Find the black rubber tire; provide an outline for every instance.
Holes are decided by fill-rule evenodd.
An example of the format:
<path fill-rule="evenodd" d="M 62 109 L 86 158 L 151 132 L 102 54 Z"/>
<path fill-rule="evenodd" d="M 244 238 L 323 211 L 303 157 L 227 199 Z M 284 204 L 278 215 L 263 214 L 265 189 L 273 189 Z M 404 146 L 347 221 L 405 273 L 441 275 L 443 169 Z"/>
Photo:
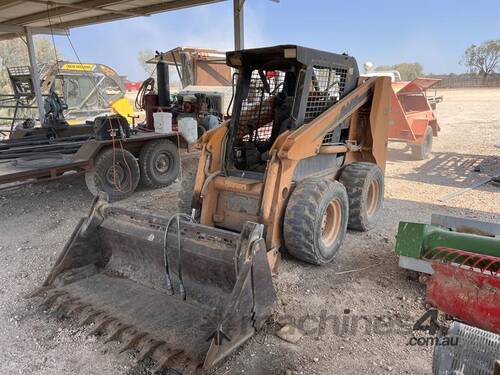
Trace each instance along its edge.
<path fill-rule="evenodd" d="M 306 179 L 297 184 L 289 199 L 284 216 L 283 231 L 285 246 L 289 253 L 300 260 L 317 265 L 322 265 L 332 262 L 338 251 L 344 239 L 347 228 L 348 209 L 348 200 L 346 189 L 339 182 L 322 179 Z M 331 201 L 337 201 L 341 210 L 339 231 L 328 247 L 322 240 L 322 231 L 323 217 L 328 206 Z"/>
<path fill-rule="evenodd" d="M 149 142 L 141 148 L 139 158 L 139 162 L 141 173 L 141 181 L 144 186 L 152 188 L 157 188 L 167 186 L 174 182 L 179 175 L 180 165 L 180 161 L 177 146 L 172 142 L 166 139 L 162 139 Z M 166 171 L 160 171 L 158 163 L 160 158 L 162 158 L 168 162 Z"/>
<path fill-rule="evenodd" d="M 353 230 L 362 231 L 366 231 L 372 228 L 375 224 L 377 215 L 380 211 L 383 205 L 384 193 L 384 175 L 381 169 L 375 163 L 359 162 L 355 162 L 345 167 L 341 172 L 339 181 L 345 186 L 349 200 L 349 213 L 348 228 Z M 376 200 L 370 214 L 368 212 L 369 197 Z M 372 182 L 376 183 L 378 188 L 373 191 Z"/>
<path fill-rule="evenodd" d="M 115 149 L 108 148 L 101 151 L 96 157 L 94 161 L 94 170 L 86 173 L 85 178 L 86 183 L 89 190 L 94 196 L 98 196 L 99 192 L 103 192 L 107 194 L 110 201 L 115 201 L 126 198 L 134 192 L 138 185 L 140 177 L 140 172 L 138 163 L 135 157 L 127 150 Z M 113 151 L 116 165 L 117 163 L 123 173 L 123 178 L 120 184 L 121 188 L 119 190 L 110 179 L 111 168 L 113 164 Z"/>
<path fill-rule="evenodd" d="M 427 126 L 422 144 L 418 145 L 411 145 L 411 149 L 413 157 L 418 160 L 424 160 L 430 157 L 432 149 L 433 139 L 433 130 L 431 126 Z"/>

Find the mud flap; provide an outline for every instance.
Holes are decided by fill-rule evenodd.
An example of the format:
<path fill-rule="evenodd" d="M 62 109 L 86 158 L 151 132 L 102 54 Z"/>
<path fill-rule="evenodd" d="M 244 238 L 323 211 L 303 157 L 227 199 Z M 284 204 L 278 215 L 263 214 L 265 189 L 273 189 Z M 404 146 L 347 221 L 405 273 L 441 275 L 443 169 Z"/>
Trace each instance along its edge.
<path fill-rule="evenodd" d="M 139 360 L 149 357 L 158 362 L 157 370 L 173 368 L 183 373 L 192 373 L 213 367 L 253 335 L 271 314 L 276 299 L 266 253 L 262 224 L 247 222 L 240 234 L 192 223 L 180 221 L 180 252 L 177 247 L 178 239 L 176 225 L 165 235 L 168 218 L 129 211 L 96 202 L 88 218 L 80 222 L 56 262 L 43 285 L 33 296 L 45 296 L 44 305 L 69 315 L 79 316 L 81 324 L 94 323 L 93 332 L 107 335 L 106 341 L 118 340 L 123 343 L 122 350 L 139 349 Z M 166 264 L 170 272 L 173 294 L 166 286 Z M 182 282 L 187 293 L 184 300 L 179 292 Z"/>

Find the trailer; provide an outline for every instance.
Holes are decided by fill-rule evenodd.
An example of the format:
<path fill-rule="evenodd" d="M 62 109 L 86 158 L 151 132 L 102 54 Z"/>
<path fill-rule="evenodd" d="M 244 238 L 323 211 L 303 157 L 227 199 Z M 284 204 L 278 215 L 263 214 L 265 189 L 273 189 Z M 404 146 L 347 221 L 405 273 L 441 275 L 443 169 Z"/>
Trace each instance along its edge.
<path fill-rule="evenodd" d="M 426 94 L 428 89 L 436 85 L 441 80 L 426 78 L 417 78 L 409 82 L 403 81 L 398 81 L 392 82 L 391 109 L 389 132 L 389 141 L 403 142 L 410 146 L 413 156 L 421 161 L 429 157 L 432 149 L 433 137 L 437 136 L 440 129 L 436 116 L 433 109 L 437 103 L 442 101 L 443 98 L 435 95 L 428 97 Z"/>
<path fill-rule="evenodd" d="M 0 142 L 0 188 L 16 185 L 59 178 L 69 173 L 85 174 L 85 181 L 90 192 L 96 196 L 103 192 L 107 194 L 109 200 L 120 200 L 132 194 L 140 182 L 147 187 L 157 188 L 167 186 L 174 181 L 179 173 L 181 153 L 190 152 L 190 147 L 202 133 L 219 125 L 223 117 L 222 111 L 223 95 L 218 96 L 208 91 L 194 90 L 199 86 L 190 86 L 193 91 L 179 93 L 172 101 L 168 69 L 170 61 L 164 57 L 176 56 L 171 50 L 167 55 L 157 53 L 156 66 L 156 93 L 153 89 L 152 78 L 144 82 L 136 100 L 145 111 L 146 121 L 135 126 L 134 120 L 131 127 L 128 119 L 119 115 L 101 116 L 84 124 L 69 126 L 63 113 L 65 105 L 56 93 L 51 93 L 45 100 L 44 120 L 39 127 L 32 123 L 22 123 L 11 129 L 9 139 Z M 208 80 L 208 75 L 195 75 Z"/>
<path fill-rule="evenodd" d="M 89 128 L 95 125 L 78 125 L 62 129 L 56 138 L 47 136 L 47 128 L 33 128 L 26 135 L 0 142 L 0 189 L 31 183 L 57 179 L 70 174 L 84 174 L 88 190 L 95 195 L 105 191 L 110 200 L 120 200 L 132 194 L 140 182 L 146 187 L 158 187 L 170 185 L 178 177 L 182 155 L 190 151 L 189 144 L 181 134 L 176 131 L 164 133 L 134 129 L 128 138 L 96 139 L 95 135 L 89 136 Z"/>

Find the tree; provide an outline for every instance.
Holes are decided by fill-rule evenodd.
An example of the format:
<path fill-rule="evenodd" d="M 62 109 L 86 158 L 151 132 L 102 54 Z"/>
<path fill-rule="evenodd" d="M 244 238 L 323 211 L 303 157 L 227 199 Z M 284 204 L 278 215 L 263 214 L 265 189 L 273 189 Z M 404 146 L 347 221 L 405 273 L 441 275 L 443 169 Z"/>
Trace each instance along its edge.
<path fill-rule="evenodd" d="M 29 65 L 29 58 L 26 43 L 20 38 L 13 39 L 4 41 L 0 41 L 0 92 L 6 93 L 11 91 L 7 70 L 7 67 L 23 65 Z M 34 41 L 38 64 L 54 64 L 56 61 L 56 52 L 57 54 L 57 59 L 61 60 L 62 56 L 60 52 L 56 50 L 50 38 L 46 37 L 35 37 Z"/>
<path fill-rule="evenodd" d="M 155 56 L 154 52 L 150 49 L 139 50 L 137 57 L 139 63 L 148 76 L 151 76 L 155 68 L 155 65 L 146 63 L 146 61 L 151 59 Z"/>
<path fill-rule="evenodd" d="M 478 46 L 473 44 L 467 48 L 462 58 L 461 63 L 467 67 L 470 72 L 478 73 L 484 75 L 494 74 L 500 67 L 500 38 L 495 40 L 489 40 L 482 43 Z"/>
<path fill-rule="evenodd" d="M 12 90 L 8 76 L 7 67 L 29 65 L 29 59 L 27 46 L 24 40 L 20 38 L 10 39 L 11 40 L 0 41 L 0 93 L 5 94 L 11 94 Z M 58 60 L 62 60 L 63 58 L 61 53 L 57 51 L 51 39 L 47 37 L 34 37 L 35 50 L 38 64 L 54 64 Z M 7 116 L 12 115 L 14 109 L 0 110 L 0 116 Z M 32 110 L 25 109 L 18 112 L 18 116 L 24 116 Z"/>
<path fill-rule="evenodd" d="M 423 75 L 423 67 L 420 63 L 416 62 L 414 63 L 401 63 L 390 66 L 386 65 L 382 65 L 375 68 L 376 71 L 388 71 L 395 70 L 399 72 L 402 80 L 409 81 Z"/>

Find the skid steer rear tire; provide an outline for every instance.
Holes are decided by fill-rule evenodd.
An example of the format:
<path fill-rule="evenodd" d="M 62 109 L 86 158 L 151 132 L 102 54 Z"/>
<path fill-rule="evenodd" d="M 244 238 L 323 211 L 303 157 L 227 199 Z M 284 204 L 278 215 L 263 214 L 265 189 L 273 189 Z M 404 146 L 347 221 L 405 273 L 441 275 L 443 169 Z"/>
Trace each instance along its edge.
<path fill-rule="evenodd" d="M 346 189 L 339 182 L 322 179 L 310 179 L 299 182 L 290 197 L 284 217 L 283 232 L 285 245 L 289 253 L 299 259 L 317 265 L 329 263 L 334 259 L 344 239 L 347 227 L 348 209 L 348 200 Z"/>
<path fill-rule="evenodd" d="M 141 172 L 141 181 L 144 186 L 154 188 L 164 187 L 173 183 L 178 176 L 180 168 L 180 161 L 177 146 L 172 142 L 166 139 L 162 139 L 160 140 L 152 141 L 143 146 L 140 152 L 139 161 Z"/>
<path fill-rule="evenodd" d="M 346 166 L 343 170 L 339 180 L 346 188 L 349 199 L 349 213 L 348 228 L 360 231 L 366 231 L 372 228 L 375 224 L 377 215 L 383 205 L 384 193 L 384 176 L 382 171 L 375 163 L 356 162 Z"/>
<path fill-rule="evenodd" d="M 94 161 L 94 169 L 85 174 L 85 178 L 86 184 L 90 192 L 95 196 L 102 192 L 106 193 L 110 201 L 116 201 L 130 196 L 136 190 L 140 177 L 140 172 L 138 163 L 134 156 L 129 151 L 120 149 L 114 149 L 109 148 L 101 151 L 96 157 Z M 113 161 L 113 152 L 115 163 L 119 169 L 115 178 L 118 178 L 120 184 L 119 188 L 116 187 L 112 169 Z"/>

